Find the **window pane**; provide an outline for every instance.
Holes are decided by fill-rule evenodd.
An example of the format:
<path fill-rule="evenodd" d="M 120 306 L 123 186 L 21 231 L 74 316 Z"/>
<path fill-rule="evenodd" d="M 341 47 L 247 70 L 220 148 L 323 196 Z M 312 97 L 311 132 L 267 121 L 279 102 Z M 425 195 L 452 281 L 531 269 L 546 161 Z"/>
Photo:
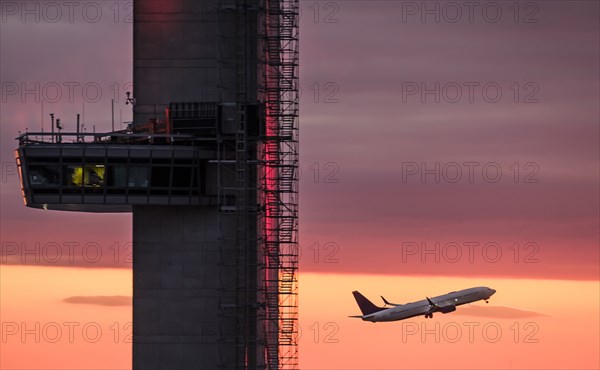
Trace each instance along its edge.
<path fill-rule="evenodd" d="M 64 185 L 68 186 L 81 187 L 83 180 L 83 166 L 65 166 L 65 172 Z"/>
<path fill-rule="evenodd" d="M 104 186 L 105 182 L 104 183 L 105 175 L 105 165 L 86 165 L 84 173 L 84 186 L 89 187 L 97 187 Z"/>
<path fill-rule="evenodd" d="M 32 165 L 29 167 L 30 181 L 31 186 L 60 186 L 60 173 L 59 166 Z"/>
<path fill-rule="evenodd" d="M 111 175 L 109 178 L 109 186 L 120 187 L 127 187 L 128 182 L 127 179 L 127 166 L 110 166 L 111 171 Z"/>
<path fill-rule="evenodd" d="M 168 167 L 162 167 L 156 166 L 152 168 L 152 187 L 169 187 L 171 169 Z"/>
<path fill-rule="evenodd" d="M 191 178 L 192 168 L 188 167 L 174 167 L 173 178 L 173 187 L 191 187 Z"/>
<path fill-rule="evenodd" d="M 142 187 L 146 188 L 149 184 L 149 172 L 147 167 L 133 166 L 129 166 L 129 176 L 128 187 Z"/>
<path fill-rule="evenodd" d="M 81 187 L 82 185 L 86 187 L 99 187 L 105 185 L 105 165 L 89 165 L 83 166 L 65 166 L 65 173 L 64 184 L 67 186 Z"/>

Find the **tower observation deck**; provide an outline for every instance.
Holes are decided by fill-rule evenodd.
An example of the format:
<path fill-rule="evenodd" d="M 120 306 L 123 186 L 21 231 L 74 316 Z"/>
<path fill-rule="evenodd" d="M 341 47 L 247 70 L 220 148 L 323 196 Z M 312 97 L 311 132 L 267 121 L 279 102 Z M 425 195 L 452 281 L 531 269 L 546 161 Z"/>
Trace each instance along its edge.
<path fill-rule="evenodd" d="M 16 154 L 25 204 L 29 207 L 78 212 L 132 212 L 133 220 L 133 369 L 297 369 L 298 149 L 298 0 L 134 0 L 134 122 L 127 130 L 95 134 L 76 132 L 28 133 L 19 136 Z"/>

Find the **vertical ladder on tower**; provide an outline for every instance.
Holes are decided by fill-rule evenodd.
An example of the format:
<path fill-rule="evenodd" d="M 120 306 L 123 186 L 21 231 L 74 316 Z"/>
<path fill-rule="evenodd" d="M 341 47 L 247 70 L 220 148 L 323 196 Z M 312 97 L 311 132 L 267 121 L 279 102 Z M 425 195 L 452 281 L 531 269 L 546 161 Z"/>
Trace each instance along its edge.
<path fill-rule="evenodd" d="M 251 65 L 248 49 L 251 45 L 249 38 L 249 14 L 250 0 L 235 0 L 236 20 L 235 24 L 236 30 L 236 102 L 235 164 L 236 204 L 235 210 L 237 234 L 236 238 L 237 266 L 237 332 L 241 334 L 238 353 L 239 363 L 248 368 L 256 368 L 255 329 L 251 327 L 253 323 L 252 316 L 255 309 L 255 302 L 250 302 L 254 294 L 256 281 L 252 281 L 254 274 L 250 271 L 257 268 L 250 264 L 255 258 L 250 253 L 256 253 L 251 241 L 249 232 L 250 222 L 250 206 L 248 199 L 251 186 L 251 171 L 249 159 L 248 124 L 247 108 L 249 103 L 248 88 L 248 69 Z"/>
<path fill-rule="evenodd" d="M 248 76 L 249 61 L 248 48 L 253 46 L 248 41 L 248 4 L 250 0 L 235 0 L 231 3 L 220 2 L 218 7 L 219 15 L 219 54 L 235 43 L 235 58 L 222 58 L 218 61 L 219 85 L 225 87 L 233 73 L 235 78 L 235 92 L 226 96 L 220 95 L 221 103 L 234 104 L 234 132 L 219 132 L 217 168 L 220 224 L 229 230 L 231 226 L 236 227 L 233 236 L 230 231 L 222 232 L 221 258 L 222 270 L 231 274 L 222 279 L 223 293 L 221 297 L 219 312 L 223 322 L 232 324 L 235 337 L 231 337 L 231 332 L 221 332 L 221 341 L 223 350 L 220 354 L 223 369 L 247 369 L 254 366 L 255 358 L 251 353 L 254 333 L 249 327 L 249 317 L 256 308 L 250 305 L 251 289 L 256 289 L 254 284 L 248 280 L 251 270 L 256 268 L 249 255 L 252 251 L 249 231 L 251 206 L 249 199 L 251 186 L 250 151 L 247 132 Z M 231 357 L 232 345 L 235 350 L 234 360 Z M 235 285 L 229 285 L 233 280 Z"/>

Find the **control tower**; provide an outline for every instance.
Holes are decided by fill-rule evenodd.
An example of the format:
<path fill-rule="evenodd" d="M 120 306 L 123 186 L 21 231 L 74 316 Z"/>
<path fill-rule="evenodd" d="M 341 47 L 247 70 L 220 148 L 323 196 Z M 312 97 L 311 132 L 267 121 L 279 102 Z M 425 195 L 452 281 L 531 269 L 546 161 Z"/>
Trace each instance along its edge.
<path fill-rule="evenodd" d="M 17 164 L 20 171 L 23 197 L 28 207 L 77 212 L 132 212 L 133 224 L 133 369 L 268 369 L 297 368 L 298 141 L 298 0 L 134 0 L 134 93 L 127 99 L 134 107 L 134 121 L 126 130 L 94 134 L 60 131 L 52 116 L 52 133 L 29 132 L 18 137 Z"/>

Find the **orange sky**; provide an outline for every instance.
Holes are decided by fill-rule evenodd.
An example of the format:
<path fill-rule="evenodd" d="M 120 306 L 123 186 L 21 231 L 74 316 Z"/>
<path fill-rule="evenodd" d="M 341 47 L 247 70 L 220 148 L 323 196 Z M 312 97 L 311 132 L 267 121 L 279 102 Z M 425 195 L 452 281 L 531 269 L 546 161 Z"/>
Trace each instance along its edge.
<path fill-rule="evenodd" d="M 343 369 L 462 368 L 483 369 L 512 368 L 599 368 L 599 281 L 577 281 L 518 279 L 492 279 L 320 274 L 301 274 L 300 323 L 301 330 L 300 353 L 302 369 Z M 131 361 L 130 335 L 131 307 L 64 303 L 65 298 L 76 296 L 131 296 L 131 271 L 123 269 L 89 269 L 15 266 L 1 266 L 0 275 L 2 336 L 0 340 L 0 368 L 17 369 L 129 369 Z M 456 312 L 447 315 L 437 314 L 432 321 L 419 317 L 399 322 L 373 324 L 346 317 L 359 313 L 350 292 L 356 288 L 379 305 L 379 295 L 400 303 L 477 285 L 485 285 L 498 289 L 489 304 L 481 303 L 459 307 Z"/>

